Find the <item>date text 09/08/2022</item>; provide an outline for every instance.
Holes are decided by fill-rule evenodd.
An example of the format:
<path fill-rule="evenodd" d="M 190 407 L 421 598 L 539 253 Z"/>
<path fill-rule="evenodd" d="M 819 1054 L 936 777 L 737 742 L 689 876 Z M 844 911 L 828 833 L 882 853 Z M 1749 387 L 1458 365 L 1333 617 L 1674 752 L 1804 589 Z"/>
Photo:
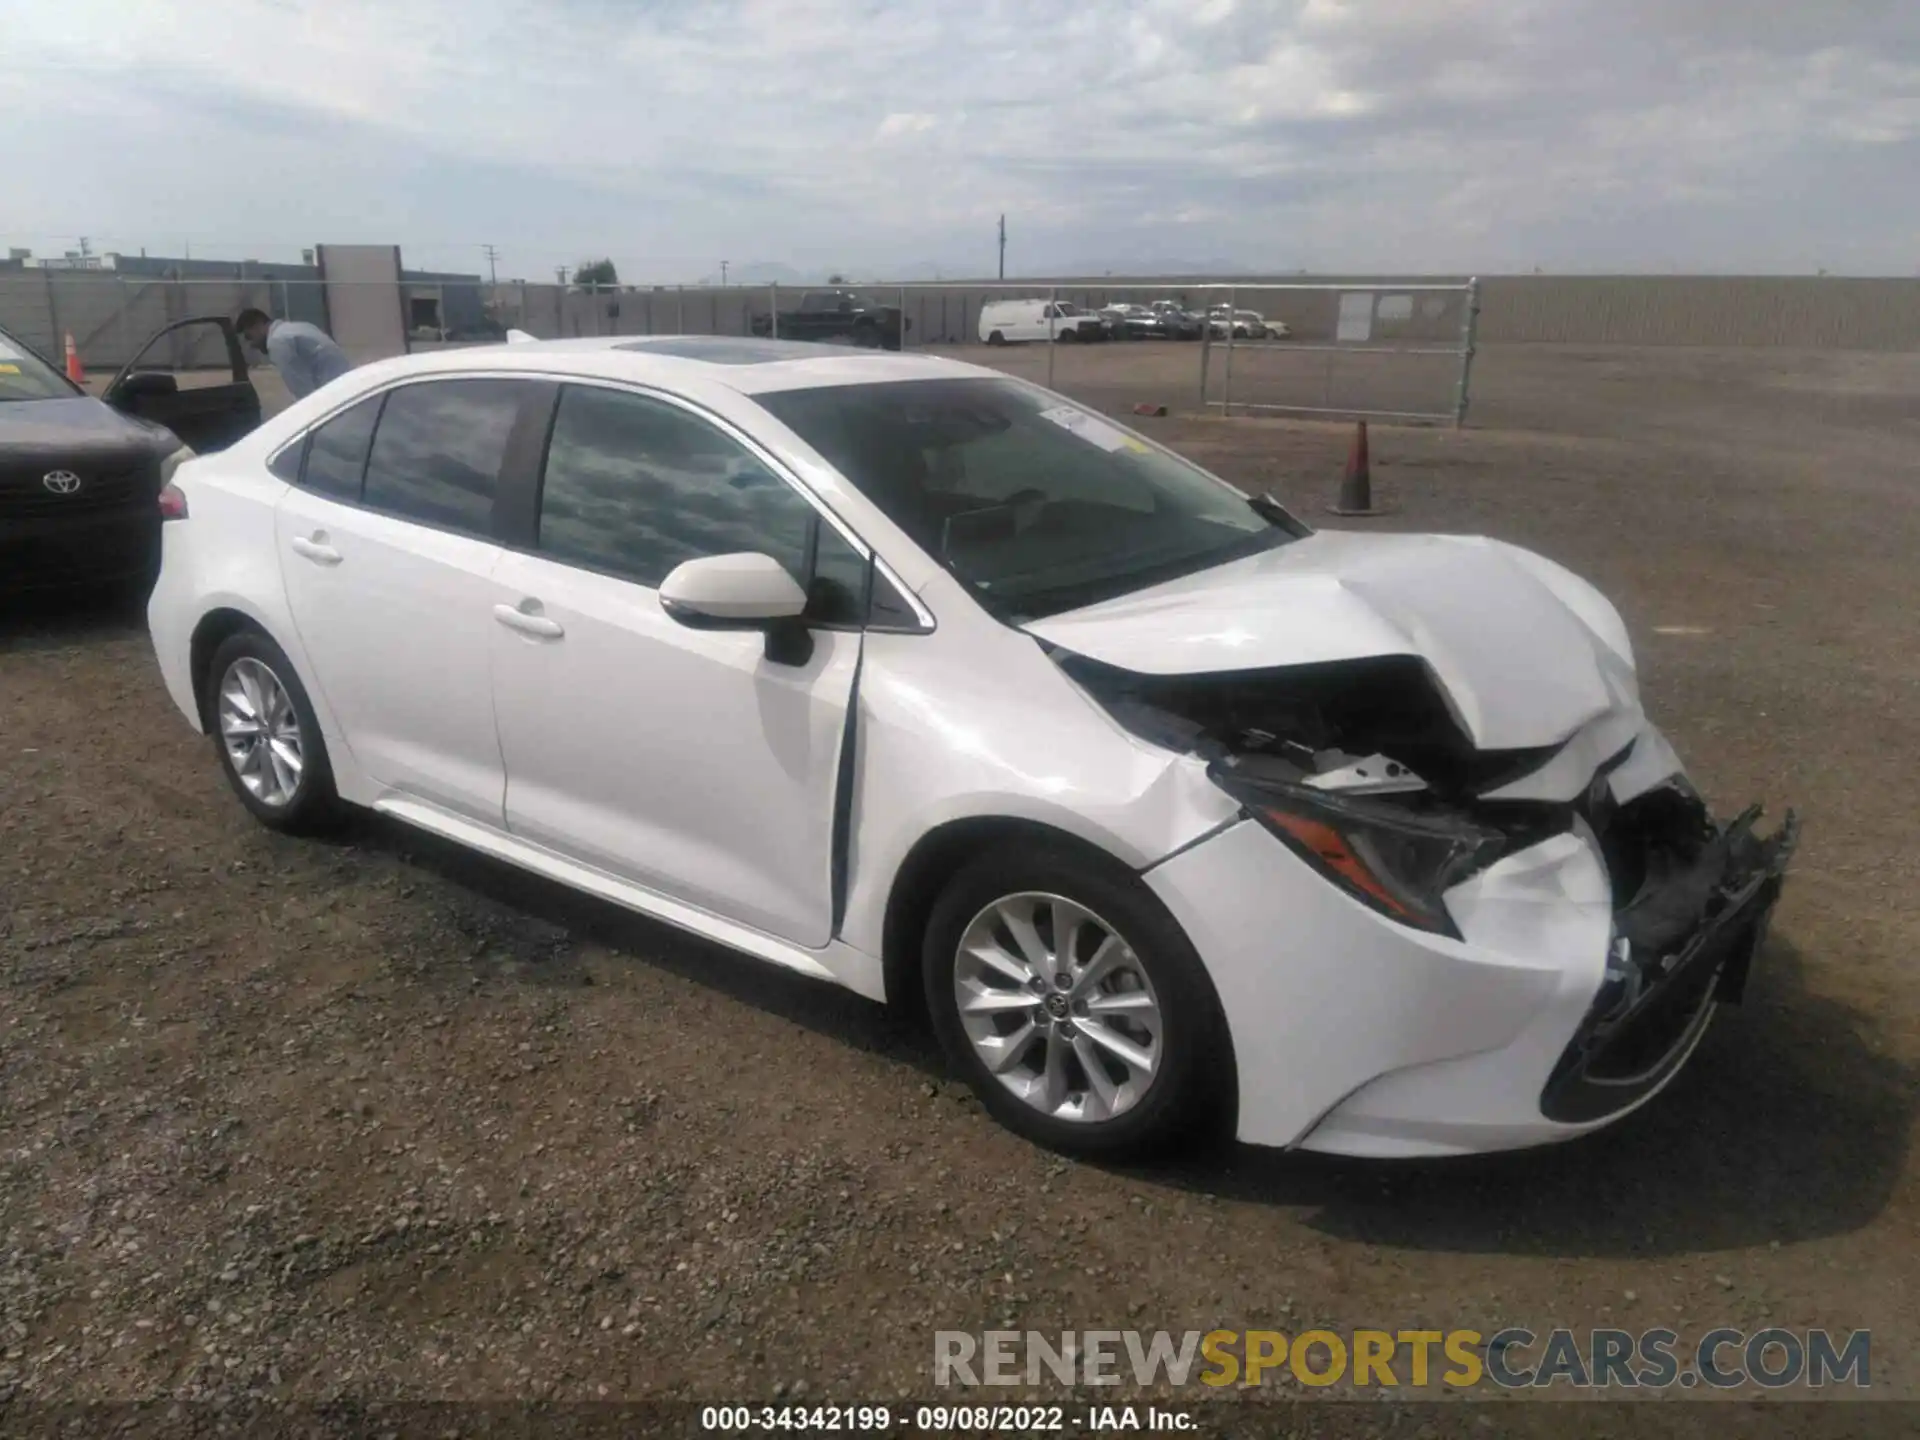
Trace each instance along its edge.
<path fill-rule="evenodd" d="M 702 1429 L 726 1433 L 793 1431 L 884 1434 L 904 1429 L 923 1433 L 1061 1432 L 1108 1433 L 1143 1431 L 1166 1433 L 1192 1432 L 1198 1427 L 1193 1415 L 1183 1410 L 1125 1404 L 1074 1406 L 1051 1404 L 1025 1405 L 925 1405 L 897 1409 L 883 1405 L 781 1405 L 708 1405 L 701 1410 Z"/>

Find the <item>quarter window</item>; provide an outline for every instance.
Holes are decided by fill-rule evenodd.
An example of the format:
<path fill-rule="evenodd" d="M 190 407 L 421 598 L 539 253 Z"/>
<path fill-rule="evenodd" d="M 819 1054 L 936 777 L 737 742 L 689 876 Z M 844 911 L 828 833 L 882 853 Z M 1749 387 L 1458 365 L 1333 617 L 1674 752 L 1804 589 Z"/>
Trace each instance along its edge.
<path fill-rule="evenodd" d="M 360 402 L 323 423 L 311 435 L 306 444 L 306 458 L 300 476 L 301 487 L 336 500 L 358 503 L 368 454 L 383 396 L 376 395 Z M 298 455 L 297 448 L 286 453 Z"/>
<path fill-rule="evenodd" d="M 364 495 L 365 505 L 433 526 L 485 537 L 492 535 L 492 506 L 501 468 L 525 388 L 522 382 L 497 379 L 458 379 L 411 384 L 388 392 L 367 462 Z"/>

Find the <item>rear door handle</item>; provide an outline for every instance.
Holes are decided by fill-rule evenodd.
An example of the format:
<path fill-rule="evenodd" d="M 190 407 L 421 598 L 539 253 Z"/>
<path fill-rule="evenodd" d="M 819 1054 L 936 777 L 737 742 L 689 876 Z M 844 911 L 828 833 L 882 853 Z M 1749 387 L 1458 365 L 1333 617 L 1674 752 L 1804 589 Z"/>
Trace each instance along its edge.
<path fill-rule="evenodd" d="M 296 537 L 291 540 L 291 547 L 295 553 L 315 563 L 330 566 L 340 563 L 343 558 L 339 552 L 324 541 L 324 532 L 320 532 L 314 539 Z"/>
<path fill-rule="evenodd" d="M 538 613 L 531 613 L 526 609 L 503 604 L 493 606 L 494 617 L 503 625 L 529 635 L 541 638 L 561 638 L 565 632 L 562 624 Z M 530 600 L 522 602 L 523 606 L 538 607 L 539 602 Z"/>

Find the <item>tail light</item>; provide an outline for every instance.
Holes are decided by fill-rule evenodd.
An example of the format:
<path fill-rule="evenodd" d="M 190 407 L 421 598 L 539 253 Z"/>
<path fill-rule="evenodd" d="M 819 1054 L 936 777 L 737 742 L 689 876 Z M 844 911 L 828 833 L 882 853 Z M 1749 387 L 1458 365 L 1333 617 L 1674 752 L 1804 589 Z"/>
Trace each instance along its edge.
<path fill-rule="evenodd" d="M 185 520 L 190 515 L 186 495 L 176 484 L 168 483 L 160 491 L 158 502 L 162 521 Z"/>

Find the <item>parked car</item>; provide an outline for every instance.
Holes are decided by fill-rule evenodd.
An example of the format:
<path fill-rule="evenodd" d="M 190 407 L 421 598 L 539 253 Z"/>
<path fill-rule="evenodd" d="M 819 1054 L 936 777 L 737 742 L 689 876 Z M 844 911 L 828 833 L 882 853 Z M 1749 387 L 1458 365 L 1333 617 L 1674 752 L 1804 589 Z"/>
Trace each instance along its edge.
<path fill-rule="evenodd" d="M 1168 326 L 1157 313 L 1143 305 L 1123 303 L 1109 306 L 1100 312 L 1111 337 L 1117 339 L 1138 340 L 1171 338 Z"/>
<path fill-rule="evenodd" d="M 283 831 L 321 825 L 342 802 L 371 809 L 769 961 L 879 999 L 919 1003 L 986 1109 L 1032 1140 L 1082 1153 L 1140 1153 L 1229 1117 L 1245 1142 L 1385 1157 L 1493 1150 L 1566 1138 L 1612 1121 L 1662 1089 L 1692 1053 L 1719 1000 L 1738 999 L 1798 833 L 1714 820 L 1641 704 L 1628 631 L 1601 593 L 1551 560 L 1487 538 L 1320 532 L 1069 399 L 993 371 L 929 356 L 854 355 L 750 338 L 661 338 L 524 343 L 369 364 L 173 476 L 150 630 L 166 687 L 253 816 Z"/>
<path fill-rule="evenodd" d="M 904 334 L 910 329 L 910 321 L 898 307 L 874 302 L 846 289 L 822 289 L 803 292 L 796 306 L 777 314 L 777 336 L 782 340 L 844 342 L 862 348 L 901 349 Z M 755 336 L 771 337 L 776 333 L 775 316 L 759 313 L 751 318 L 750 329 Z"/>
<path fill-rule="evenodd" d="M 144 595 L 158 568 L 163 487 L 194 450 L 216 450 L 258 424 L 260 408 L 230 321 L 220 317 L 177 322 L 158 333 L 96 399 L 22 341 L 0 330 L 0 592 L 82 588 Z M 232 368 L 232 383 L 182 389 L 173 374 L 139 365 L 162 337 L 202 326 L 218 328 Z"/>
<path fill-rule="evenodd" d="M 1153 301 L 1150 308 L 1160 320 L 1168 337 L 1180 340 L 1198 340 L 1206 329 L 1203 316 L 1188 309 L 1176 302 L 1168 300 Z"/>
<path fill-rule="evenodd" d="M 1243 309 L 1233 310 L 1226 306 L 1218 306 L 1209 312 L 1209 328 L 1213 337 L 1242 339 L 1287 338 L 1291 332 L 1283 322 L 1270 321 L 1255 311 Z"/>
<path fill-rule="evenodd" d="M 1100 315 L 1082 310 L 1070 302 L 1027 299 L 992 301 L 982 304 L 978 327 L 979 340 L 990 345 L 1054 340 L 1058 343 L 1092 342 L 1108 339 L 1107 328 Z"/>

